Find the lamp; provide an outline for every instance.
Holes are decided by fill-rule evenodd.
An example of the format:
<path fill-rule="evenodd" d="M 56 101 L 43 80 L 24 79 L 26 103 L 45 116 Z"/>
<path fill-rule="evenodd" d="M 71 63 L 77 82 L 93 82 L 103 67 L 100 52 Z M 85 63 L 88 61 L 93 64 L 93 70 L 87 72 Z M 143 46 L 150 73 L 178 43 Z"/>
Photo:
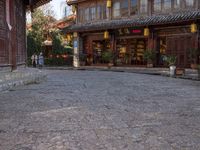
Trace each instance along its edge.
<path fill-rule="evenodd" d="M 78 33 L 76 32 L 74 32 L 73 35 L 74 38 L 77 38 L 78 37 Z"/>
<path fill-rule="evenodd" d="M 144 36 L 149 36 L 149 34 L 150 32 L 148 27 L 147 27 L 145 28 L 144 29 Z"/>
<path fill-rule="evenodd" d="M 73 15 L 76 11 L 76 6 L 74 5 L 72 5 L 72 9 Z"/>
<path fill-rule="evenodd" d="M 68 42 L 71 41 L 71 35 L 69 34 L 67 34 L 67 40 Z"/>
<path fill-rule="evenodd" d="M 104 39 L 108 39 L 109 37 L 109 33 L 110 32 L 106 31 L 104 33 Z"/>
<path fill-rule="evenodd" d="M 112 1 L 111 0 L 107 0 L 107 8 L 111 8 L 112 6 Z"/>
<path fill-rule="evenodd" d="M 196 33 L 197 31 L 197 24 L 193 23 L 192 23 L 190 27 L 191 29 L 191 33 Z"/>

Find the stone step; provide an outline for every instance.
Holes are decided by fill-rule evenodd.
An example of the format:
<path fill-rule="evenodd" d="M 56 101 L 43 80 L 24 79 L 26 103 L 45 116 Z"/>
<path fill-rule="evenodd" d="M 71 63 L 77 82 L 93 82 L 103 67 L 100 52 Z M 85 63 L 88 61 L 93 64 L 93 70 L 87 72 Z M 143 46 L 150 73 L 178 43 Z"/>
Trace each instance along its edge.
<path fill-rule="evenodd" d="M 13 72 L 8 72 L 0 73 L 0 91 L 3 91 L 11 89 L 14 87 L 18 86 L 23 85 L 34 83 L 37 83 L 42 81 L 46 78 L 46 74 L 38 69 L 26 68 L 22 69 L 20 69 Z"/>

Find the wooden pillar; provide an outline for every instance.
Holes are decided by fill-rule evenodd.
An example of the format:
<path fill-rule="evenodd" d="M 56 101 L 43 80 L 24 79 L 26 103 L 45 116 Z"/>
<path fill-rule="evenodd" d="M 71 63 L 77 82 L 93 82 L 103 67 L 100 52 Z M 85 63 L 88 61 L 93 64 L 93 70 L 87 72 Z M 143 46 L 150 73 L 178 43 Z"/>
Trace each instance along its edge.
<path fill-rule="evenodd" d="M 78 67 L 80 66 L 79 60 L 79 56 L 80 42 L 79 43 L 80 40 L 79 33 L 75 32 L 74 35 L 74 39 L 73 48 L 74 52 L 73 61 L 73 66 L 77 68 Z"/>
<path fill-rule="evenodd" d="M 153 50 L 154 49 L 155 51 L 154 38 L 154 33 L 152 29 L 150 29 L 150 33 L 148 37 L 148 43 L 147 47 L 149 50 Z"/>
<path fill-rule="evenodd" d="M 116 63 L 115 64 L 116 60 L 116 44 L 115 33 L 112 33 L 111 36 L 111 50 L 114 55 L 113 62 L 115 65 Z"/>
<path fill-rule="evenodd" d="M 9 54 L 11 59 L 10 62 L 12 66 L 12 70 L 16 70 L 17 68 L 16 56 L 17 50 L 17 42 L 16 27 L 16 20 L 15 5 L 15 0 L 10 0 L 10 21 L 12 28 L 10 32 L 10 43 L 11 47 L 10 45 L 11 51 L 10 49 L 10 54 Z"/>

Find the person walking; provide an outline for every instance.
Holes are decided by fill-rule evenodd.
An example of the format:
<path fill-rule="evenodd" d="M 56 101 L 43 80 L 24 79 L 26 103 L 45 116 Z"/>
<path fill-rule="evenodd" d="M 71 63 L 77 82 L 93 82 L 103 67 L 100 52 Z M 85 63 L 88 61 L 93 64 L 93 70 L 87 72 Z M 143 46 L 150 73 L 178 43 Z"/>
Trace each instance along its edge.
<path fill-rule="evenodd" d="M 39 67 L 42 68 L 44 64 L 44 60 L 43 53 L 41 51 L 40 54 L 38 57 L 38 59 Z"/>
<path fill-rule="evenodd" d="M 35 68 L 36 68 L 37 62 L 37 55 L 34 53 L 31 57 L 32 62 L 32 66 Z"/>

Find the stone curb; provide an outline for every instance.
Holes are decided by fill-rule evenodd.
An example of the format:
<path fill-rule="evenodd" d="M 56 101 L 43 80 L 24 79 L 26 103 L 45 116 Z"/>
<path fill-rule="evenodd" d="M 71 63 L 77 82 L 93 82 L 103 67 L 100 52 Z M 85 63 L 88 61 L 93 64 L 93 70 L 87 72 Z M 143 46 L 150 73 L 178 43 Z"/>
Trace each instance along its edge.
<path fill-rule="evenodd" d="M 106 67 L 100 68 L 96 67 L 92 68 L 91 66 L 91 68 L 83 67 L 76 68 L 72 67 L 47 67 L 43 69 L 52 70 L 79 70 L 96 71 L 104 71 L 121 72 L 134 73 L 141 74 L 154 75 L 158 75 L 168 77 L 170 77 L 169 73 L 167 72 L 169 71 L 159 70 L 145 70 L 137 68 L 135 69 L 122 69 L 116 68 L 106 69 Z M 193 76 L 189 76 L 185 75 L 187 76 L 176 76 L 172 78 L 184 79 L 198 81 L 200 81 L 197 77 Z"/>
<path fill-rule="evenodd" d="M 29 73 L 21 72 L 19 73 L 17 78 L 15 78 L 11 75 L 10 77 L 5 80 L 1 82 L 0 83 L 0 92 L 10 90 L 15 87 L 25 85 L 36 83 L 39 83 L 45 80 L 46 78 L 46 74 L 42 73 Z"/>

